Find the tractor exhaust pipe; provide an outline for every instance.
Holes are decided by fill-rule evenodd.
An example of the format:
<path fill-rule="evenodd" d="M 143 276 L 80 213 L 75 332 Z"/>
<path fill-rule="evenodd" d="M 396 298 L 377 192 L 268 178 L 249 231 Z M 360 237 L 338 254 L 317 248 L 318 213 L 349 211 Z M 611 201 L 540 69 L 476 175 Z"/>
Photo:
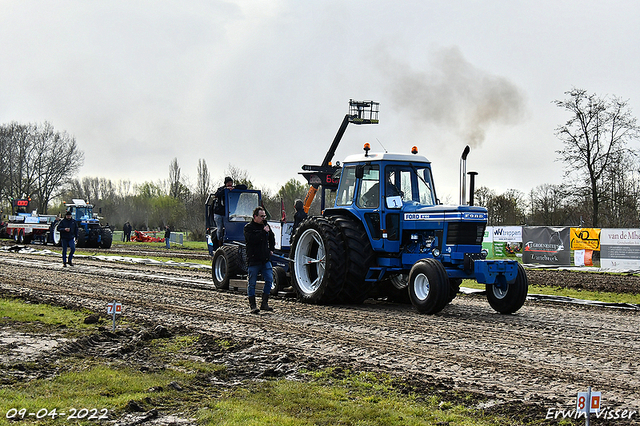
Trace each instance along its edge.
<path fill-rule="evenodd" d="M 466 205 L 467 202 L 466 197 L 466 158 L 470 151 L 470 147 L 467 145 L 464 150 L 461 157 L 460 164 L 460 205 Z"/>
<path fill-rule="evenodd" d="M 469 184 L 469 206 L 474 206 L 474 201 L 475 181 L 475 177 L 478 173 L 474 171 L 473 171 L 468 172 L 468 173 L 470 181 Z"/>

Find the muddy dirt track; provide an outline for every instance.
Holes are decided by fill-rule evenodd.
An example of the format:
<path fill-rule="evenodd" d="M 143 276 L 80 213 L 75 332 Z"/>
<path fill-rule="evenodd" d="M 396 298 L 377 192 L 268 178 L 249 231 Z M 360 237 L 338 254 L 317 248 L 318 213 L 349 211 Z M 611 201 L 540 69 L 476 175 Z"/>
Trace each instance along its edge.
<path fill-rule="evenodd" d="M 249 314 L 245 297 L 239 294 L 215 291 L 211 285 L 210 271 L 98 261 L 77 257 L 75 267 L 62 268 L 59 257 L 21 254 L 2 251 L 0 255 L 0 294 L 9 294 L 66 306 L 84 307 L 101 313 L 106 312 L 106 304 L 115 299 L 123 304 L 125 316 L 168 326 L 184 326 L 206 333 L 222 333 L 241 339 L 253 339 L 254 351 L 317 359 L 320 365 L 341 365 L 386 372 L 427 384 L 473 392 L 488 397 L 489 403 L 535 405 L 543 420 L 548 407 L 571 408 L 578 391 L 586 391 L 587 386 L 602 392 L 603 406 L 636 410 L 640 409 L 640 366 L 639 311 L 548 302 L 527 301 L 522 309 L 514 315 L 499 315 L 491 309 L 483 295 L 460 295 L 439 314 L 432 316 L 419 315 L 409 306 L 371 300 L 359 306 L 319 306 L 303 304 L 291 299 L 277 298 L 273 301 L 274 313 Z M 631 286 L 637 286 L 639 277 L 630 277 Z"/>

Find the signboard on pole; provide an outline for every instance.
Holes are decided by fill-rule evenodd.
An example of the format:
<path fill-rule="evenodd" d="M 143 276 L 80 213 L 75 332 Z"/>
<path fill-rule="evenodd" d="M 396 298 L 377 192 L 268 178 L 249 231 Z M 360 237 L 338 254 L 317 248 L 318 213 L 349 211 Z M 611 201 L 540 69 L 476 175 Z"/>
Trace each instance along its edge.
<path fill-rule="evenodd" d="M 589 391 L 591 392 L 579 392 L 577 397 L 576 406 L 576 411 L 587 413 L 587 409 L 589 413 L 596 413 L 600 410 L 601 392 Z"/>

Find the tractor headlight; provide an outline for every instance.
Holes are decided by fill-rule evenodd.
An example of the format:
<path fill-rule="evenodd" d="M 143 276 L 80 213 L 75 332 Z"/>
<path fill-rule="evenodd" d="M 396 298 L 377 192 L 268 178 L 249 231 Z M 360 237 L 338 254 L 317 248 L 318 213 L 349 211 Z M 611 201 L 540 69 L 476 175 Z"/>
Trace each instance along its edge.
<path fill-rule="evenodd" d="M 440 250 L 441 249 L 435 248 L 432 251 L 432 255 L 437 258 L 438 257 L 439 257 L 441 253 Z"/>

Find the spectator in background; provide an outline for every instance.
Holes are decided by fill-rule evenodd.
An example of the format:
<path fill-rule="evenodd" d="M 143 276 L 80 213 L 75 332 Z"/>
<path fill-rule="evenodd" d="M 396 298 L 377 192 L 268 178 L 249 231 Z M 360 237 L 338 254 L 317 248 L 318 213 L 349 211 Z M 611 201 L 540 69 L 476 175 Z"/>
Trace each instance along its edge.
<path fill-rule="evenodd" d="M 171 230 L 169 226 L 167 225 L 166 227 L 164 236 L 167 250 L 168 249 L 170 249 L 170 242 Z"/>
<path fill-rule="evenodd" d="M 123 230 L 123 241 L 129 242 L 130 240 L 132 229 L 132 227 L 128 221 L 124 223 Z"/>

